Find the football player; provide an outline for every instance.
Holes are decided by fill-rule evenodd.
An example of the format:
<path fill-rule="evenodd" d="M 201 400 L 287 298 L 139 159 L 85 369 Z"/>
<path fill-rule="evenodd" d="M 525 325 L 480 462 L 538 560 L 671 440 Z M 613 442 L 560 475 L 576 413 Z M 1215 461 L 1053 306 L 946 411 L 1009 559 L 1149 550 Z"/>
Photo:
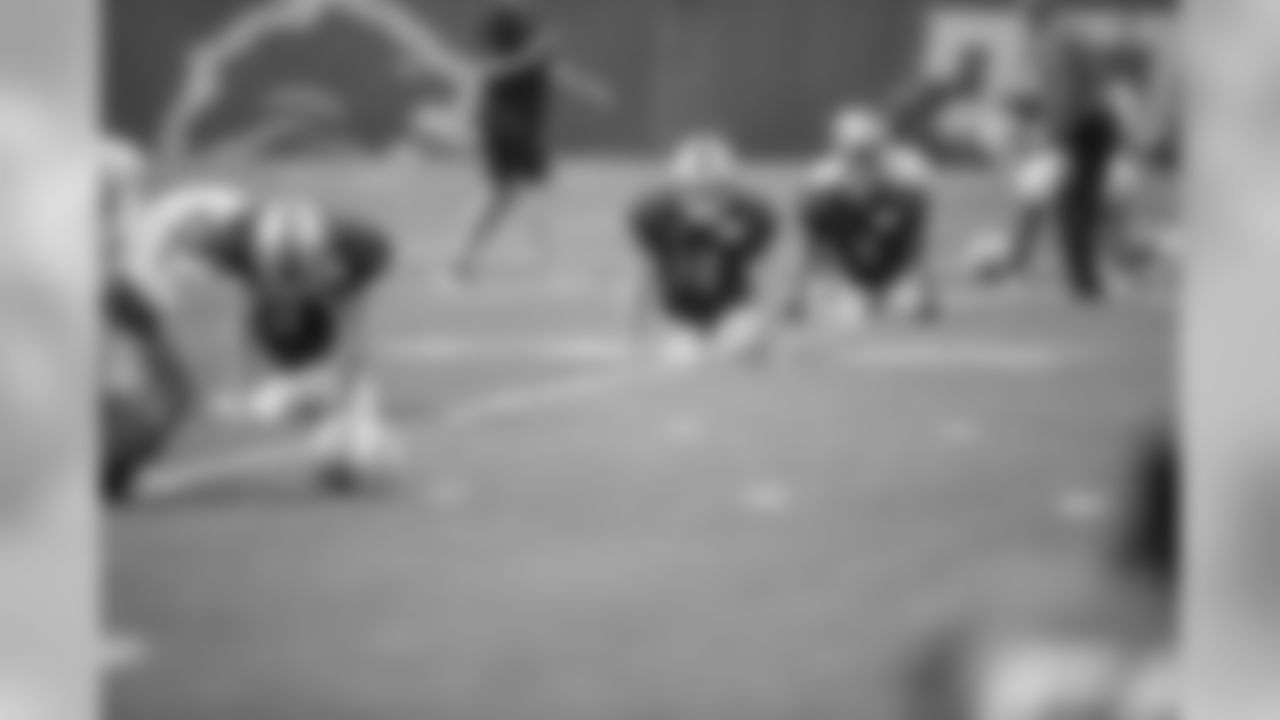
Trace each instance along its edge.
<path fill-rule="evenodd" d="M 667 178 L 641 199 L 632 216 L 632 232 L 641 254 L 643 266 L 637 322 L 642 335 L 656 323 L 661 324 L 661 352 L 664 359 L 676 364 L 691 364 L 712 354 L 747 356 L 762 346 L 763 322 L 755 302 L 756 275 L 773 242 L 776 222 L 767 203 L 743 183 L 734 147 L 719 136 L 709 135 L 688 139 L 675 152 Z"/>
<path fill-rule="evenodd" d="M 832 151 L 817 165 L 801 198 L 800 221 L 804 244 L 799 277 L 793 292 L 790 310 L 797 315 L 805 314 L 815 280 L 828 279 L 841 288 L 840 321 L 854 323 L 867 312 L 879 314 L 895 309 L 895 304 L 906 304 L 920 318 L 933 318 L 939 310 L 927 243 L 929 207 L 928 170 L 914 151 L 897 145 L 878 115 L 869 111 L 853 109 L 841 113 L 835 125 Z"/>
<path fill-rule="evenodd" d="M 328 488 L 345 491 L 387 470 L 396 449 L 382 416 L 366 358 L 365 317 L 369 294 L 389 268 L 393 249 L 383 233 L 356 220 L 335 216 L 309 202 L 282 200 L 255 206 L 207 236 L 200 245 L 200 253 L 214 270 L 240 287 L 246 296 L 248 342 L 256 357 L 268 370 L 268 379 L 244 397 L 227 398 L 219 408 L 224 415 L 260 423 L 302 425 L 313 431 L 310 450 Z"/>

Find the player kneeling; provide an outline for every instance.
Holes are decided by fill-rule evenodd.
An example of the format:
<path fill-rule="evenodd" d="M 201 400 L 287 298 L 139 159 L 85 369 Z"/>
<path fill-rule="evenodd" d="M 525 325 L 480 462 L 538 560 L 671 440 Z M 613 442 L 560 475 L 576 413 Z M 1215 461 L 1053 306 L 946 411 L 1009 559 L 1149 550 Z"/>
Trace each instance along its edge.
<path fill-rule="evenodd" d="M 239 285 L 247 297 L 249 342 L 271 375 L 245 398 L 234 398 L 223 407 L 224 413 L 259 423 L 301 425 L 312 430 L 310 452 L 329 488 L 346 491 L 392 470 L 397 449 L 381 413 L 365 357 L 364 310 L 369 291 L 384 274 L 391 259 L 391 246 L 382 234 L 357 222 L 336 218 L 305 202 L 278 202 L 250 210 L 209 237 L 202 246 L 203 255 L 216 270 Z"/>
<path fill-rule="evenodd" d="M 843 324 L 857 324 L 867 313 L 881 316 L 901 308 L 924 320 L 934 317 L 939 310 L 932 276 L 929 271 L 927 227 L 928 211 L 927 166 L 911 152 L 894 144 L 875 114 L 849 111 L 838 120 L 833 151 L 817 166 L 802 199 L 800 217 L 805 244 L 801 272 L 792 308 L 797 314 L 805 313 L 815 279 L 830 279 L 845 290 L 836 317 Z"/>
<path fill-rule="evenodd" d="M 643 327 L 658 317 L 664 325 L 660 334 L 660 352 L 664 361 L 676 365 L 691 365 L 709 356 L 748 356 L 762 346 L 764 329 L 761 317 L 752 305 L 755 273 L 772 242 L 776 222 L 765 202 L 741 184 L 734 149 L 720 138 L 706 137 L 689 140 L 677 150 L 664 184 L 644 197 L 632 217 L 634 235 L 642 254 L 646 273 L 641 284 L 640 321 Z"/>
<path fill-rule="evenodd" d="M 107 501 L 117 505 L 131 500 L 147 473 L 171 446 L 191 415 L 194 391 L 170 327 L 171 294 L 160 249 L 136 232 L 149 207 L 142 194 L 143 158 L 121 143 L 107 147 L 101 211 L 105 241 L 102 310 L 104 348 L 100 397 L 104 439 L 101 472 L 102 491 Z"/>

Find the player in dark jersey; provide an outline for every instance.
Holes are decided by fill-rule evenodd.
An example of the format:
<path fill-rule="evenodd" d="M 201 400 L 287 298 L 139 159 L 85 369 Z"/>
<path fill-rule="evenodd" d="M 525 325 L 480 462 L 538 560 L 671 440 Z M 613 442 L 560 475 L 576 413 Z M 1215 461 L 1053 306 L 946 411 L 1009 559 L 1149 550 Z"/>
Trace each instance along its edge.
<path fill-rule="evenodd" d="M 535 242 L 543 246 L 548 240 L 551 208 L 546 186 L 553 171 L 550 125 L 556 91 L 566 91 L 600 106 L 609 103 L 607 91 L 586 74 L 556 57 L 554 42 L 524 3 L 507 0 L 496 5 L 486 19 L 483 36 L 487 57 L 481 82 L 476 128 L 489 189 L 485 204 L 469 232 L 456 263 L 455 272 L 464 279 L 473 275 L 483 255 L 511 214 L 523 206 L 528 215 Z"/>
<path fill-rule="evenodd" d="M 815 280 L 830 279 L 842 288 L 841 297 L 851 302 L 839 305 L 841 322 L 860 320 L 865 311 L 880 315 L 892 309 L 895 303 L 906 303 L 921 318 L 933 318 L 939 309 L 928 258 L 927 235 L 929 200 L 927 173 L 916 161 L 915 152 L 900 153 L 878 116 L 866 111 L 846 111 L 837 122 L 834 149 L 818 164 L 801 199 L 800 220 L 804 244 L 800 275 L 789 308 L 795 315 L 803 315 Z"/>
<path fill-rule="evenodd" d="M 944 622 L 930 629 L 923 644 L 914 647 L 904 690 L 911 720 L 1172 720 L 1185 716 L 1178 706 L 1176 635 L 1180 581 L 1180 509 L 1183 484 L 1176 440 L 1164 432 L 1143 447 L 1126 483 L 1130 490 L 1119 514 L 1117 541 L 1101 565 L 1076 568 L 1056 566 L 1052 574 L 1031 571 L 1012 574 L 1009 583 L 982 589 Z"/>
<path fill-rule="evenodd" d="M 332 489 L 349 490 L 369 473 L 383 471 L 393 446 L 378 409 L 365 357 L 364 312 L 368 295 L 390 266 L 392 247 L 381 233 L 358 222 L 333 217 L 308 203 L 278 201 L 244 214 L 204 240 L 199 251 L 211 266 L 242 289 L 247 299 L 248 343 L 271 376 L 246 398 L 229 401 L 222 410 L 235 416 L 265 423 L 303 424 L 314 430 L 312 449 Z"/>
<path fill-rule="evenodd" d="M 677 151 L 670 177 L 661 187 L 645 195 L 632 215 L 632 230 L 642 256 L 644 274 L 641 281 L 640 330 L 643 335 L 655 319 L 663 324 L 661 354 L 673 364 L 689 364 L 706 357 L 708 353 L 743 354 L 758 348 L 763 329 L 760 316 L 753 307 L 755 275 L 772 245 L 776 223 L 769 206 L 738 180 L 734 152 L 719 138 L 706 137 L 689 140 Z"/>

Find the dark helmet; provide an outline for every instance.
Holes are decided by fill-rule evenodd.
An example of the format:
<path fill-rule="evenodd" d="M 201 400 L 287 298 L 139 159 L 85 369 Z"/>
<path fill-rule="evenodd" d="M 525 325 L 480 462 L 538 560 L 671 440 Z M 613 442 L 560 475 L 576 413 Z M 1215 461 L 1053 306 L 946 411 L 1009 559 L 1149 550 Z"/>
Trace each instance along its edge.
<path fill-rule="evenodd" d="M 483 40 L 489 50 L 500 53 L 518 52 L 530 46 L 536 37 L 537 25 L 532 12 L 521 3 L 510 0 L 504 0 L 495 4 L 486 17 L 482 28 Z"/>

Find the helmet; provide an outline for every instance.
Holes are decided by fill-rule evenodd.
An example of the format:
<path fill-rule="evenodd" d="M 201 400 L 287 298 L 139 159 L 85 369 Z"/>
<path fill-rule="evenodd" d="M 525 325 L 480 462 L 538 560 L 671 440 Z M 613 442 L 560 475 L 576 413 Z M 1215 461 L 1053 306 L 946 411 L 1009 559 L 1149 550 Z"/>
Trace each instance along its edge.
<path fill-rule="evenodd" d="M 701 184 L 721 182 L 730 178 L 737 166 L 737 155 L 731 144 L 721 136 L 713 134 L 704 134 L 689 138 L 678 146 L 672 159 L 670 170 L 673 179 L 680 184 Z"/>
<path fill-rule="evenodd" d="M 868 108 L 853 106 L 841 110 L 834 120 L 831 130 L 833 146 L 839 151 L 849 153 L 863 152 L 878 146 L 886 139 L 887 132 L 883 118 L 876 112 Z"/>
<path fill-rule="evenodd" d="M 258 215 L 254 228 L 254 235 L 263 250 L 268 254 L 312 247 L 318 244 L 324 237 L 326 225 L 324 213 L 315 203 L 299 200 L 283 200 L 266 204 Z"/>

